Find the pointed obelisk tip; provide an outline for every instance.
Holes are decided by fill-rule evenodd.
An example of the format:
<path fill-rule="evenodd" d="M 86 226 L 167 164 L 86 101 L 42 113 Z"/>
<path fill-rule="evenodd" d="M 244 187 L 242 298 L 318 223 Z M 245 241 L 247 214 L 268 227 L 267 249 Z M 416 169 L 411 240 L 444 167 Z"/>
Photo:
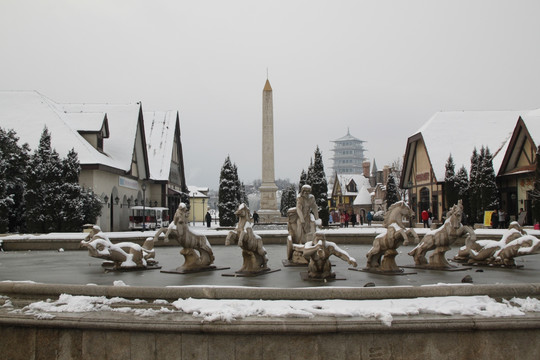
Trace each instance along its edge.
<path fill-rule="evenodd" d="M 263 91 L 272 91 L 272 89 L 270 85 L 269 81 L 267 78 Z"/>

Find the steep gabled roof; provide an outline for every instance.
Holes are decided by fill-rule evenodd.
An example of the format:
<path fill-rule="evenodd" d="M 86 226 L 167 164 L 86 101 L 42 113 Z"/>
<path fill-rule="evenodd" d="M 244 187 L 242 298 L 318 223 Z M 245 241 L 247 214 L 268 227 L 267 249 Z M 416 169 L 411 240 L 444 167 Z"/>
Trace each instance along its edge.
<path fill-rule="evenodd" d="M 13 129 L 19 138 L 21 143 L 27 143 L 32 150 L 37 149 L 43 129 L 46 125 L 51 134 L 51 145 L 64 158 L 72 148 L 77 152 L 80 164 L 101 164 L 111 167 L 117 168 L 117 162 L 111 157 L 98 151 L 81 136 L 78 131 L 70 126 L 70 122 L 59 109 L 58 104 L 35 91 L 0 91 L 0 126 L 7 129 Z M 103 113 L 95 118 L 101 117 L 101 122 L 104 123 Z"/>
<path fill-rule="evenodd" d="M 114 160 L 114 167 L 122 170 L 126 172 L 130 172 L 137 134 L 139 130 L 143 132 L 142 136 L 142 140 L 144 144 L 144 152 L 146 152 L 146 140 L 144 137 L 144 129 L 141 125 L 141 113 L 142 109 L 141 104 L 138 102 L 129 104 L 57 104 L 60 111 L 69 116 L 79 113 L 90 114 L 106 114 L 107 116 L 110 135 L 108 139 L 104 140 L 103 150 L 110 158 Z"/>
<path fill-rule="evenodd" d="M 169 178 L 175 133 L 178 125 L 178 111 L 166 111 L 164 112 L 144 112 L 145 132 L 147 139 L 147 150 L 150 173 L 150 178 L 154 180 L 167 181 Z"/>
<path fill-rule="evenodd" d="M 448 112 L 438 112 L 431 118 L 414 134 L 409 139 L 407 147 L 411 141 L 416 141 L 421 136 L 428 151 L 433 172 L 438 182 L 444 181 L 445 173 L 445 164 L 451 153 L 456 167 L 458 170 L 463 164 L 466 168 L 470 168 L 470 158 L 475 147 L 479 150 L 483 146 L 487 146 L 493 156 L 493 165 L 497 174 L 517 120 L 522 112 L 516 111 L 450 111 Z M 404 164 L 408 163 L 406 158 Z"/>
<path fill-rule="evenodd" d="M 371 198 L 371 194 L 364 185 L 362 187 L 358 193 L 353 203 L 353 205 L 371 205 L 372 203 Z"/>

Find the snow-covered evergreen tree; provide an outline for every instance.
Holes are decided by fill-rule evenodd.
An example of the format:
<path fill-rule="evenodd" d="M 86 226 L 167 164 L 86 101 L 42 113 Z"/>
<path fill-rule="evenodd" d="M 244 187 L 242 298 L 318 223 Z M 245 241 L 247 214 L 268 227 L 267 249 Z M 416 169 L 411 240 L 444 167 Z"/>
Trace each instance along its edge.
<path fill-rule="evenodd" d="M 328 186 L 324 169 L 324 166 L 321 153 L 317 145 L 314 156 L 314 161 L 311 162 L 308 172 L 308 175 L 306 181 L 312 188 L 312 193 L 315 197 L 318 208 L 320 218 L 323 226 L 328 226 L 329 215 L 328 198 Z"/>
<path fill-rule="evenodd" d="M 307 178 L 307 174 L 306 174 L 305 170 L 302 170 L 300 177 L 298 188 L 298 192 L 300 192 L 303 185 L 304 185 L 308 182 L 306 182 Z"/>
<path fill-rule="evenodd" d="M 399 201 L 401 201 L 400 200 L 396 183 L 393 174 L 389 173 L 386 186 L 386 201 L 387 209 L 393 204 Z"/>
<path fill-rule="evenodd" d="M 478 222 L 480 217 L 481 209 L 481 202 L 479 184 L 480 178 L 479 180 L 480 157 L 476 148 L 474 148 L 473 153 L 471 157 L 471 164 L 469 178 L 469 210 L 470 208 L 469 216 L 471 223 Z"/>
<path fill-rule="evenodd" d="M 291 185 L 284 190 L 283 190 L 281 198 L 280 207 L 280 212 L 283 217 L 287 217 L 287 211 L 291 208 L 295 207 L 296 205 L 296 190 L 295 185 L 291 184 Z"/>
<path fill-rule="evenodd" d="M 488 147 L 481 149 L 481 164 L 479 173 L 479 177 L 481 180 L 479 184 L 482 202 L 481 201 L 482 212 L 499 208 L 499 192 L 496 183 L 496 175 L 493 167 L 492 156 Z"/>
<path fill-rule="evenodd" d="M 445 199 L 446 203 L 444 208 L 448 209 L 457 203 L 458 199 L 458 193 L 459 191 L 456 185 L 455 164 L 454 164 L 452 155 L 450 154 L 445 166 L 445 184 L 444 182 Z"/>
<path fill-rule="evenodd" d="M 231 163 L 229 155 L 227 156 L 221 170 L 220 178 L 220 182 L 218 194 L 218 200 L 219 218 L 220 226 L 234 226 L 236 223 L 236 219 L 235 212 L 239 204 L 239 182 L 238 182 L 236 166 Z"/>
<path fill-rule="evenodd" d="M 27 168 L 27 185 L 25 191 L 24 198 L 26 203 L 27 223 L 27 229 L 31 232 L 39 232 L 43 233 L 57 230 L 58 226 L 58 214 L 61 210 L 62 206 L 61 187 L 62 183 L 61 179 L 63 174 L 62 163 L 58 154 L 51 146 L 51 135 L 45 126 L 42 133 L 38 147 L 31 156 Z"/>
<path fill-rule="evenodd" d="M 24 198 L 26 202 L 27 222 L 28 231 L 37 232 L 66 231 L 80 231 L 84 223 L 95 223 L 96 219 L 100 214 L 101 206 L 100 199 L 90 191 L 84 191 L 78 182 L 80 171 L 80 166 L 76 152 L 72 149 L 65 159 L 60 159 L 59 155 L 51 146 L 51 136 L 46 127 L 42 134 L 38 148 L 31 156 L 27 168 L 27 183 Z"/>
<path fill-rule="evenodd" d="M 24 230 L 25 224 L 25 209 L 23 195 L 26 182 L 26 165 L 29 155 L 29 149 L 28 144 L 18 145 L 18 138 L 13 130 L 5 130 L 0 127 L 0 232 L 12 232 Z"/>
<path fill-rule="evenodd" d="M 457 192 L 458 196 L 458 200 L 461 199 L 464 207 L 464 214 L 462 218 L 462 224 L 468 224 L 468 215 L 470 212 L 470 205 L 468 201 L 469 197 L 469 183 L 468 174 L 465 166 L 462 166 L 457 173 L 455 177 L 455 185 Z"/>

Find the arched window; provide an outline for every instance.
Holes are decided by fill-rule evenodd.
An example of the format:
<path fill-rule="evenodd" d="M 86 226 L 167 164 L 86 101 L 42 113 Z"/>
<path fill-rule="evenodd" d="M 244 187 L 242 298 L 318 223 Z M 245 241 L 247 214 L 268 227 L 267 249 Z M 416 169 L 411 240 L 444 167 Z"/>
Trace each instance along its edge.
<path fill-rule="evenodd" d="M 420 201 L 419 205 L 420 207 L 420 211 L 427 210 L 429 209 L 430 203 L 430 195 L 429 190 L 427 187 L 423 187 L 420 191 Z"/>

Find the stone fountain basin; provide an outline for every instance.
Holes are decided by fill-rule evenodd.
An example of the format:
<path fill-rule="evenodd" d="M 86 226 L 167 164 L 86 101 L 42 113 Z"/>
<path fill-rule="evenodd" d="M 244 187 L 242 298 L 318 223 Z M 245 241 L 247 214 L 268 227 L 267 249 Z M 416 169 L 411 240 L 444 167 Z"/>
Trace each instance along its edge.
<path fill-rule="evenodd" d="M 255 277 L 228 277 L 221 274 L 231 274 L 240 268 L 242 263 L 241 250 L 235 246 L 214 246 L 215 264 L 221 267 L 229 267 L 231 269 L 191 274 L 168 274 L 155 270 L 124 272 L 105 272 L 101 265 L 103 260 L 89 257 L 87 251 L 21 251 L 0 253 L 0 281 L 24 281 L 48 284 L 83 285 L 96 285 L 113 286 L 116 280 L 133 287 L 180 287 L 191 286 L 226 287 L 284 288 L 288 289 L 313 287 L 318 288 L 341 287 L 362 288 L 370 282 L 377 287 L 391 287 L 435 285 L 445 286 L 462 284 L 462 280 L 467 274 L 473 278 L 473 285 L 485 285 L 527 283 L 537 283 L 540 270 L 540 255 L 535 255 L 516 258 L 516 263 L 524 267 L 517 269 L 486 267 L 473 267 L 469 270 L 457 271 L 414 270 L 416 274 L 393 276 L 347 270 L 351 266 L 336 257 L 331 257 L 334 271 L 346 280 L 325 282 L 315 281 L 302 281 L 300 273 L 306 271 L 303 267 L 284 267 L 281 262 L 285 257 L 285 245 L 270 244 L 265 246 L 269 259 L 269 267 L 280 271 Z M 174 269 L 183 263 L 183 258 L 179 253 L 181 247 L 158 247 L 156 251 L 156 258 L 164 271 Z M 356 259 L 360 267 L 365 267 L 365 256 L 371 245 L 359 245 L 343 244 L 339 246 Z M 400 254 L 395 259 L 399 266 L 411 265 L 415 262 L 407 253 L 413 246 L 403 246 L 398 249 Z M 457 247 L 446 253 L 450 259 L 457 251 Z"/>

